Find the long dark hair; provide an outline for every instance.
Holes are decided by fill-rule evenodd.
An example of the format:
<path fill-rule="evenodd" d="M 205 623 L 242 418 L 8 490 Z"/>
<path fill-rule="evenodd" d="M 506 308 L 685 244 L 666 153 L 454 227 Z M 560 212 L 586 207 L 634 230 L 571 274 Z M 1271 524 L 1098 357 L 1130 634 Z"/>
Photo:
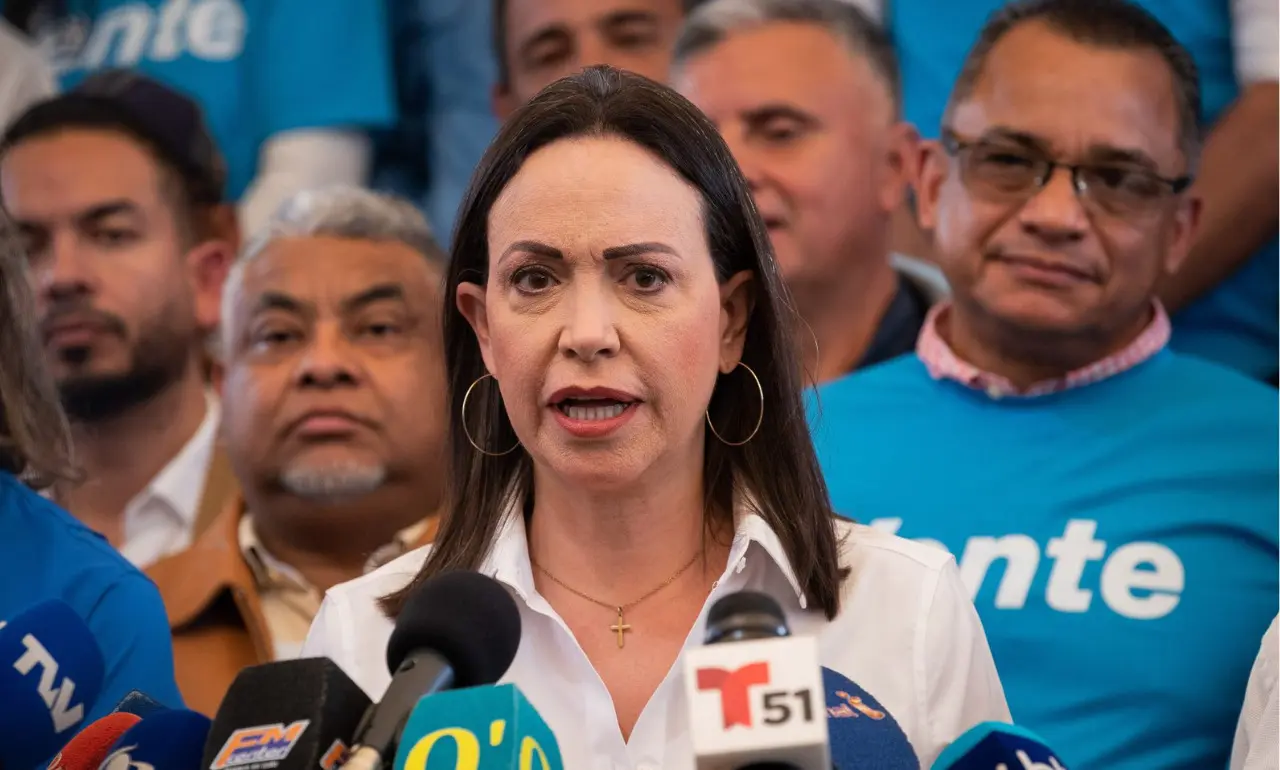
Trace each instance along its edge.
<path fill-rule="evenodd" d="M 461 282 L 486 284 L 489 265 L 487 221 L 492 205 L 529 156 L 543 146 L 572 137 L 610 135 L 632 141 L 659 157 L 701 192 L 710 253 L 719 281 L 745 270 L 754 273 L 755 302 L 748 322 L 742 360 L 757 373 L 764 395 L 764 413 L 758 432 L 745 446 L 729 447 L 707 433 L 704 461 L 705 514 L 709 529 L 715 516 L 732 515 L 735 490 L 752 494 L 761 514 L 780 539 L 807 601 L 831 618 L 837 613 L 843 572 L 839 564 L 834 515 L 809 436 L 792 333 L 795 314 L 778 273 L 767 235 L 742 174 L 718 131 L 696 107 L 674 91 L 642 77 L 599 65 L 549 86 L 508 120 L 480 163 L 460 211 L 447 278 L 444 327 L 450 408 L 450 503 L 425 566 L 409 586 L 383 599 L 383 610 L 394 617 L 417 586 L 434 575 L 456 569 L 476 570 L 489 552 L 511 494 L 524 492 L 526 501 L 532 497 L 532 462 L 523 448 L 500 457 L 481 455 L 468 442 L 462 420 L 462 403 L 469 385 L 487 373 L 474 332 L 452 301 Z M 741 370 L 718 379 L 708 412 L 721 434 L 735 441 L 750 434 L 760 412 L 759 393 L 751 377 Z M 499 451 L 518 442 L 492 380 L 476 387 L 468 404 L 468 430 L 481 446 Z"/>
<path fill-rule="evenodd" d="M 26 262 L 11 220 L 0 210 L 0 470 L 20 476 L 33 488 L 44 488 L 58 481 L 79 480 L 73 465 L 70 432 L 53 380 L 48 371 L 37 328 L 35 302 L 26 274 Z"/>

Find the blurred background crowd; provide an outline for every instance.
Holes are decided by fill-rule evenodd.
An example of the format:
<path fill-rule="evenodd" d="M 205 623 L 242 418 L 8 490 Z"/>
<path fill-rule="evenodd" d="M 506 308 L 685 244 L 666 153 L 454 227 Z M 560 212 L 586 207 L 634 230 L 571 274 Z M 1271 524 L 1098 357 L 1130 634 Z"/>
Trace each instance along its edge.
<path fill-rule="evenodd" d="M 1075 82 L 1079 101 L 1044 103 L 1019 92 L 983 92 L 983 108 L 952 111 L 953 93 L 985 88 L 965 65 L 997 0 L 0 0 L 0 203 L 26 262 L 0 273 L 35 289 L 31 322 L 71 428 L 73 448 L 48 444 L 43 494 L 104 538 L 159 588 L 183 700 L 212 715 L 235 674 L 247 665 L 297 656 L 325 592 L 431 540 L 445 499 L 446 404 L 439 288 L 458 211 L 473 171 L 503 122 L 549 83 L 593 64 L 610 64 L 673 86 L 719 128 L 748 183 L 802 324 L 794 348 L 813 383 L 813 434 L 836 508 L 861 523 L 949 548 L 981 615 L 1014 717 L 1080 756 L 1078 767 L 1224 767 L 1233 744 L 1249 674 L 1277 607 L 1278 149 L 1276 0 L 1139 0 L 1150 16 L 1090 15 L 1094 0 L 1050 14 L 1052 31 L 992 49 L 987 64 Z M 1023 277 L 1073 299 L 1032 307 L 981 272 L 987 259 L 1018 260 Z M 1087 154 L 1013 125 L 1043 125 L 1097 111 Z M 1166 124 L 1109 123 L 1135 92 L 1168 89 Z M 1054 253 L 1096 255 L 1058 261 L 979 246 L 1007 222 Z M 298 427 L 320 436 L 355 421 L 374 435 L 315 459 Z M 1026 338 L 983 330 L 991 308 L 1026 316 Z M 940 164 L 955 163 L 973 204 L 938 208 L 950 191 Z M 131 644 L 108 666 L 123 670 L 165 652 Z M 296 407 L 296 393 L 336 396 L 328 411 Z M 1186 193 L 1199 203 L 1166 216 L 1160 206 Z M 0 590 L 0 615 L 19 607 L 21 591 Z M 1147 54 L 1155 76 L 1115 52 Z M 948 345 L 935 330 L 954 308 Z M 370 270 L 396 280 L 369 285 Z M 15 342 L 0 369 L 23 354 Z M 173 682 L 145 687 L 162 698 Z"/>

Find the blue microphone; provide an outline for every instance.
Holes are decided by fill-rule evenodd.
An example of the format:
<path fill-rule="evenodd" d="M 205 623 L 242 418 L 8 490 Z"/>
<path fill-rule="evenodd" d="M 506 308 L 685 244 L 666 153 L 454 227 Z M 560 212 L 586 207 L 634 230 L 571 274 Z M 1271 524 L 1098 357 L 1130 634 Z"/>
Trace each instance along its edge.
<path fill-rule="evenodd" d="M 822 666 L 822 679 L 826 702 L 828 738 L 833 764 L 839 768 L 875 768 L 879 770 L 919 770 L 920 762 L 907 736 L 891 714 L 867 691 L 840 673 Z"/>
<path fill-rule="evenodd" d="M 1035 733 L 1014 725 L 996 722 L 985 722 L 974 726 L 960 736 L 943 751 L 933 765 L 931 770 L 1068 770 L 1067 765 Z"/>
<path fill-rule="evenodd" d="M 155 712 L 168 709 L 165 706 L 141 691 L 133 690 L 124 696 L 113 709 L 112 713 L 128 713 L 144 718 Z"/>
<path fill-rule="evenodd" d="M 188 709 L 168 709 L 154 712 L 136 724 L 119 737 L 98 770 L 127 770 L 150 767 L 156 770 L 194 770 L 200 767 L 206 740 L 212 723 L 209 718 Z"/>
<path fill-rule="evenodd" d="M 3 706 L 3 716 L 0 720 L 0 767 L 22 770 L 45 762 L 61 749 L 83 724 L 99 695 L 104 676 L 104 660 L 95 639 L 83 620 L 64 602 L 50 601 L 33 606 L 0 626 L 0 702 Z"/>

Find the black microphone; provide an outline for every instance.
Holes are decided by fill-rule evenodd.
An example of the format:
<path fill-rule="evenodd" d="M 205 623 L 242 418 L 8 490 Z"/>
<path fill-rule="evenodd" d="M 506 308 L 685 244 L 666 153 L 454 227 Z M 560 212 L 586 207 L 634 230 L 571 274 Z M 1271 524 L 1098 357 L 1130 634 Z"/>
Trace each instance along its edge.
<path fill-rule="evenodd" d="M 748 591 L 741 591 L 724 596 L 715 603 L 708 612 L 704 644 L 709 645 L 727 642 L 747 641 L 791 636 L 785 618 L 785 614 L 778 602 L 767 594 Z"/>
<path fill-rule="evenodd" d="M 309 658 L 258 665 L 244 669 L 236 676 L 221 703 L 204 744 L 201 766 L 204 770 L 220 770 L 255 765 L 283 770 L 297 770 L 335 767 L 346 754 L 361 718 L 370 706 L 370 699 L 339 667 L 327 658 Z"/>
<path fill-rule="evenodd" d="M 345 767 L 351 770 L 380 770 L 386 760 L 393 759 L 406 722 L 421 697 L 445 690 L 495 684 L 506 672 L 518 651 L 521 629 L 519 610 L 504 587 L 496 581 L 476 572 L 447 572 L 430 579 L 409 598 L 390 637 L 387 650 L 387 663 L 393 677 L 381 701 L 367 712 L 356 732 L 357 745 Z"/>

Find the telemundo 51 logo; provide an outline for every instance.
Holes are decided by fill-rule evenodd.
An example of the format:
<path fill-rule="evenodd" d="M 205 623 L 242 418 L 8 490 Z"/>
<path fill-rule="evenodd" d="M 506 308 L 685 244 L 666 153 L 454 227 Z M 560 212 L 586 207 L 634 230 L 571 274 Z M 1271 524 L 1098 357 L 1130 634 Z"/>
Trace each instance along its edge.
<path fill-rule="evenodd" d="M 422 699 L 406 723 L 394 770 L 482 770 L 516 768 L 520 770 L 564 770 L 558 746 L 550 729 L 515 685 L 506 684 L 442 692 Z"/>

